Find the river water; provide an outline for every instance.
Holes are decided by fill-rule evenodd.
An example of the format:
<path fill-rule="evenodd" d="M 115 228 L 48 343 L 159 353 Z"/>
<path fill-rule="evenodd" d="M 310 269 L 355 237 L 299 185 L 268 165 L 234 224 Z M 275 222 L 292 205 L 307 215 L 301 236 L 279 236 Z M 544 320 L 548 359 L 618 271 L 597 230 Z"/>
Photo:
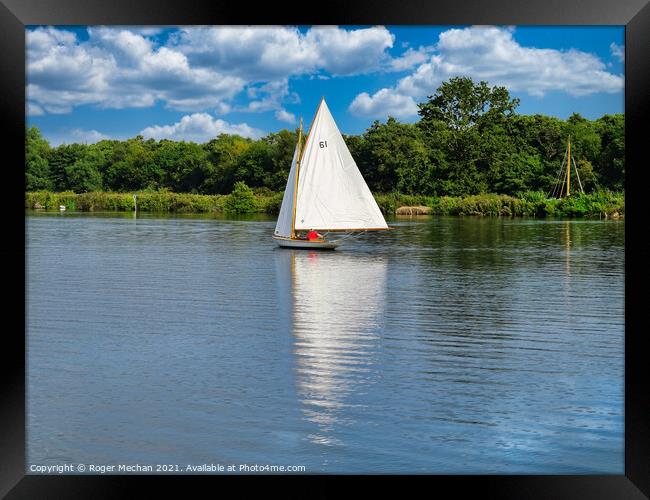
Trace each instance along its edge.
<path fill-rule="evenodd" d="M 27 267 L 27 456 L 28 464 L 172 464 L 184 472 L 187 465 L 218 464 L 298 465 L 313 473 L 468 473 L 541 474 L 624 473 L 624 222 L 608 221 L 449 217 L 392 220 L 394 231 L 360 235 L 333 252 L 278 249 L 270 238 L 276 221 L 265 217 L 230 219 L 210 217 L 27 212 L 26 221 Z"/>

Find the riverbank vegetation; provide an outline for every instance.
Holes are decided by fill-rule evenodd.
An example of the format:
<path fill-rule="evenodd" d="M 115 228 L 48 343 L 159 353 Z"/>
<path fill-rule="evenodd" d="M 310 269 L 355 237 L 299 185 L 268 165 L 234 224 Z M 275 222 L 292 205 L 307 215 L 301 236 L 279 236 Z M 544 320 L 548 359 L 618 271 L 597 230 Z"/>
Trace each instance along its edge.
<path fill-rule="evenodd" d="M 418 213 L 437 215 L 529 216 L 620 218 L 625 212 L 623 193 L 600 191 L 592 194 L 577 194 L 563 199 L 549 199 L 541 192 L 528 192 L 519 197 L 493 194 L 473 195 L 462 197 L 391 194 L 376 194 L 375 198 L 383 213 L 387 215 L 397 214 L 400 207 L 419 207 Z M 231 195 L 204 195 L 161 191 L 129 193 L 101 192 L 76 193 L 69 191 L 59 193 L 40 191 L 26 193 L 25 208 L 57 210 L 61 204 L 69 210 L 88 211 L 134 211 L 134 194 L 137 194 L 137 210 L 147 212 L 203 213 L 208 212 L 239 213 L 261 213 L 278 214 L 283 193 L 264 190 L 253 190 L 243 183 L 236 186 Z"/>
<path fill-rule="evenodd" d="M 236 186 L 231 195 L 206 195 L 186 193 L 175 193 L 168 191 L 141 191 L 136 193 L 96 192 L 75 193 L 71 191 L 60 192 L 38 191 L 26 193 L 24 208 L 52 210 L 64 206 L 67 210 L 86 211 L 134 211 L 137 203 L 137 211 L 150 212 L 203 213 L 210 212 L 241 213 L 278 213 L 283 194 L 260 190 L 256 193 L 243 183 Z"/>
<path fill-rule="evenodd" d="M 381 208 L 389 214 L 402 205 L 424 205 L 435 213 L 507 215 L 592 215 L 622 212 L 625 165 L 624 115 L 607 115 L 592 121 L 574 113 L 566 120 L 548 116 L 516 114 L 519 100 L 511 98 L 505 87 L 490 87 L 484 82 L 476 83 L 468 78 L 454 78 L 440 85 L 435 94 L 419 105 L 420 119 L 415 123 L 402 123 L 390 117 L 384 124 L 376 120 L 362 135 L 344 136 L 350 150 Z M 63 144 L 53 148 L 33 126 L 26 133 L 26 175 L 27 205 L 55 206 L 73 204 L 79 210 L 132 210 L 134 192 L 138 193 L 138 209 L 185 212 L 197 211 L 274 212 L 278 211 L 296 143 L 295 131 L 283 130 L 255 140 L 224 133 L 204 144 L 179 141 L 146 139 L 141 136 L 125 140 L 103 140 L 93 144 Z M 569 135 L 579 175 L 586 194 L 577 194 L 564 201 L 547 199 L 557 181 Z"/>

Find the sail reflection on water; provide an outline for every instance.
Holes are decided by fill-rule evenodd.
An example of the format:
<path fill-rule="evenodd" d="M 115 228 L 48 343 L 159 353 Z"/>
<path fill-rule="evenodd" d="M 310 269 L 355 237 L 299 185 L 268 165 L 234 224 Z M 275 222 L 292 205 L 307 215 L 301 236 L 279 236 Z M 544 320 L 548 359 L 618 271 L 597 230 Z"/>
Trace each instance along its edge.
<path fill-rule="evenodd" d="M 386 279 L 387 263 L 384 257 L 370 257 L 337 253 L 327 253 L 296 251 L 281 251 L 277 259 L 284 260 L 284 268 L 291 285 L 291 315 L 296 363 L 296 380 L 298 393 L 306 419 L 318 425 L 319 433 L 311 435 L 312 440 L 327 444 L 340 443 L 340 436 L 336 435 L 336 424 L 342 424 L 343 413 L 349 420 L 355 413 L 349 407 L 357 407 L 363 412 L 363 394 L 377 378 L 377 373 L 373 368 L 373 360 L 378 350 L 378 334 L 383 327 L 386 292 Z"/>

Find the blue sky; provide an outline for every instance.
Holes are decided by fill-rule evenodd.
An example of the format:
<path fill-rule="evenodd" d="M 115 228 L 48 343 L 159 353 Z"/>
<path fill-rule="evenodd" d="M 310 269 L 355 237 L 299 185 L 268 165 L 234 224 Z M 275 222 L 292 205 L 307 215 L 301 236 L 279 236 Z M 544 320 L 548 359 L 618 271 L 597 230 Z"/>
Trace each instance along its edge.
<path fill-rule="evenodd" d="M 27 124 L 38 126 L 52 144 L 79 142 L 91 143 L 104 138 L 122 139 L 141 134 L 147 137 L 204 142 L 221 133 L 236 133 L 254 138 L 285 128 L 293 129 L 301 116 L 308 127 L 321 95 L 325 97 L 342 133 L 360 134 L 376 119 L 384 121 L 389 115 L 406 122 L 417 121 L 417 103 L 426 100 L 444 80 L 461 75 L 507 87 L 521 102 L 517 112 L 524 114 L 542 113 L 565 118 L 576 112 L 591 119 L 624 111 L 624 27 L 481 26 L 175 27 L 31 27 L 27 28 Z"/>

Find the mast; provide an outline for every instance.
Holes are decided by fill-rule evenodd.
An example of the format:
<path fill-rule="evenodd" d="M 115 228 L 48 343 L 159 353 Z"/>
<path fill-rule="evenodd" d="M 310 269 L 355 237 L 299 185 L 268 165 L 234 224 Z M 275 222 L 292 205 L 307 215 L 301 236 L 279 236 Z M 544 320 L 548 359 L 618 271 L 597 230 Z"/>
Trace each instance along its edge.
<path fill-rule="evenodd" d="M 571 192 L 571 168 L 575 169 L 575 176 L 578 182 L 578 188 L 581 193 L 584 193 L 584 188 L 581 181 L 577 165 L 571 154 L 571 149 L 570 134 L 568 137 L 567 149 L 565 151 L 565 155 L 562 160 L 557 175 L 554 186 L 548 196 L 560 198 L 570 196 Z"/>
<path fill-rule="evenodd" d="M 568 143 L 567 165 L 567 178 L 566 197 L 570 196 L 570 181 L 571 159 L 571 149 L 570 136 L 569 134 Z"/>
<path fill-rule="evenodd" d="M 299 147 L 298 155 L 296 163 L 296 170 L 293 197 L 292 223 L 291 228 L 291 239 L 295 239 L 295 227 L 296 205 L 297 196 L 298 178 L 299 173 L 300 161 L 302 154 L 301 140 L 302 136 L 302 116 L 300 119 L 300 124 L 298 134 L 298 149 Z"/>

